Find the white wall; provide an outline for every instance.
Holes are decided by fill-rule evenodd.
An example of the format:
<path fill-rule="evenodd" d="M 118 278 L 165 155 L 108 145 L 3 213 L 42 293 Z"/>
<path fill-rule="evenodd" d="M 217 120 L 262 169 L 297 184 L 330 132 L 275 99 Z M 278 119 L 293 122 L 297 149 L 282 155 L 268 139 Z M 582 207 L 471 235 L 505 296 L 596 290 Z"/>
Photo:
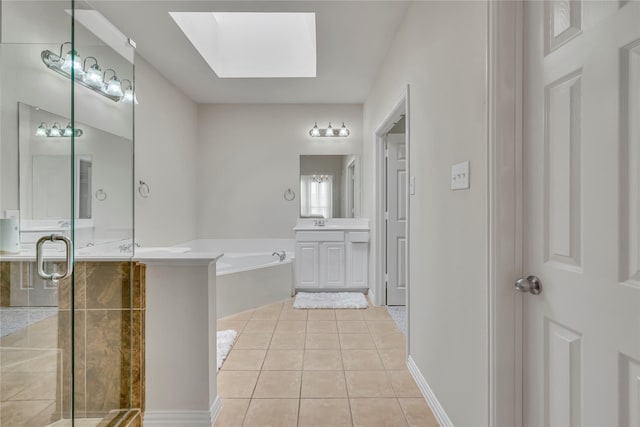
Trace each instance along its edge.
<path fill-rule="evenodd" d="M 145 246 L 176 244 L 196 238 L 196 208 L 197 187 L 196 176 L 197 162 L 198 106 L 170 83 L 142 58 L 136 56 L 136 91 L 140 103 L 135 110 L 135 235 L 136 241 Z M 150 187 L 150 194 L 148 198 L 142 198 L 138 192 L 138 180 L 144 180 Z"/>
<path fill-rule="evenodd" d="M 299 215 L 299 154 L 360 154 L 362 146 L 362 105 L 300 104 L 215 104 L 199 106 L 199 157 L 197 167 L 199 172 L 198 213 L 198 236 L 202 238 L 293 238 L 293 227 Z M 311 138 L 308 133 L 316 120 L 320 128 L 326 127 L 330 120 L 334 127 L 340 127 L 343 120 L 351 132 L 349 138 Z M 289 188 L 296 192 L 296 198 L 292 201 L 284 201 L 283 193 Z"/>
<path fill-rule="evenodd" d="M 402 95 L 406 84 L 410 84 L 410 172 L 416 178 L 416 193 L 410 198 L 410 354 L 455 426 L 486 425 L 488 421 L 487 290 L 487 159 L 485 71 L 486 62 L 487 2 L 413 2 L 364 105 L 364 216 L 374 218 L 374 132 Z M 449 187 L 451 164 L 471 160 L 471 190 L 452 192 Z M 379 240 L 374 235 L 373 246 Z"/>

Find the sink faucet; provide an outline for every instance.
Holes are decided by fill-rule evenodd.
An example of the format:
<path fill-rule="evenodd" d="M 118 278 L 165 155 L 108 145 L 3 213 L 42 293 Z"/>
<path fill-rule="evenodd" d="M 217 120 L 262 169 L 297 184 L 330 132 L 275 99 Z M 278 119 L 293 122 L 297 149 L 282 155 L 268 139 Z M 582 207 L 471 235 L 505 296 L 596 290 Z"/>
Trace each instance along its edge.
<path fill-rule="evenodd" d="M 123 244 L 119 246 L 120 252 L 130 252 L 134 246 L 135 244 L 135 247 L 140 247 L 140 244 L 138 243 L 126 243 L 128 244 Z"/>
<path fill-rule="evenodd" d="M 277 256 L 279 257 L 279 261 L 282 262 L 286 259 L 286 253 L 285 251 L 281 251 L 279 252 L 274 252 L 273 251 L 272 256 Z"/>
<path fill-rule="evenodd" d="M 321 219 L 315 219 L 314 221 L 314 225 L 317 226 L 325 226 L 325 219 L 323 218 Z"/>

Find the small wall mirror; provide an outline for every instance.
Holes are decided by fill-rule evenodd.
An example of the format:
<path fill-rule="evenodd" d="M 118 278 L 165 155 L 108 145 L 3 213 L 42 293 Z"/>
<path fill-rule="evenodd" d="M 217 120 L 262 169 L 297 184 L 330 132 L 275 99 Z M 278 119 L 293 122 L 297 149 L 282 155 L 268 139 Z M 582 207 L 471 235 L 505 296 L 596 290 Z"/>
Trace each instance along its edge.
<path fill-rule="evenodd" d="M 354 218 L 360 216 L 360 185 L 359 172 L 360 168 L 358 155 L 300 155 L 300 218 Z"/>

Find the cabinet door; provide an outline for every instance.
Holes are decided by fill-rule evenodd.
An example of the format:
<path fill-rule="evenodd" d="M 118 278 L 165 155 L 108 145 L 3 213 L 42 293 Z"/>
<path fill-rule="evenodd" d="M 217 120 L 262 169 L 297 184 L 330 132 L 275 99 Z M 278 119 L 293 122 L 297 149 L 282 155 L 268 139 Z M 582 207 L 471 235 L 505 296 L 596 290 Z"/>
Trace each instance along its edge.
<path fill-rule="evenodd" d="M 320 286 L 328 288 L 339 288 L 345 286 L 345 244 L 342 242 L 324 242 L 320 244 Z"/>
<path fill-rule="evenodd" d="M 319 255 L 318 250 L 319 244 L 316 242 L 305 242 L 303 243 L 296 243 L 295 265 L 296 269 L 296 287 L 302 288 L 305 287 L 310 288 L 319 286 Z"/>
<path fill-rule="evenodd" d="M 347 282 L 346 286 L 350 288 L 368 287 L 368 243 L 359 242 L 357 243 L 349 243 L 347 254 Z"/>

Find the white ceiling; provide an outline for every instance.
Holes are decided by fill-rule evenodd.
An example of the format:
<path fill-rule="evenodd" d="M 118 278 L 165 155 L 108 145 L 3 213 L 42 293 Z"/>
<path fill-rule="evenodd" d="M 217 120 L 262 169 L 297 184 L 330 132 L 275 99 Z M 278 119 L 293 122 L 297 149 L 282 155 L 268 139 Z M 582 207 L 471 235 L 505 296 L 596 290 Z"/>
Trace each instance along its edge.
<path fill-rule="evenodd" d="M 381 63 L 404 16 L 409 2 L 403 1 L 207 1 L 157 1 L 149 0 L 129 1 L 97 0 L 90 4 L 101 12 L 118 28 L 137 43 L 136 52 L 150 63 L 183 92 L 198 103 L 362 103 L 366 97 Z M 243 78 L 218 78 L 171 17 L 168 12 L 316 12 L 317 78 L 271 78 L 265 79 Z"/>

